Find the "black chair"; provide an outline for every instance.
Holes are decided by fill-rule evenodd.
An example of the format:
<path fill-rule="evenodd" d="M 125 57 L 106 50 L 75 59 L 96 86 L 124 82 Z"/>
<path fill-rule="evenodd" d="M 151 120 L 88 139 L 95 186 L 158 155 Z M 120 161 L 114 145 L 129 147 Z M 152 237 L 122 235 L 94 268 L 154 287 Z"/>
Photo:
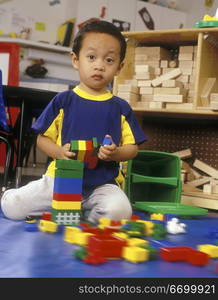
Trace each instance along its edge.
<path fill-rule="evenodd" d="M 15 146 L 13 132 L 11 129 L 10 122 L 10 117 L 7 121 L 5 103 L 3 98 L 2 85 L 2 74 L 0 69 L 0 144 L 4 143 L 6 150 L 6 154 L 4 166 L 3 183 L 2 182 L 1 192 L 5 191 L 9 185 L 13 172 L 13 162 L 14 158 Z"/>

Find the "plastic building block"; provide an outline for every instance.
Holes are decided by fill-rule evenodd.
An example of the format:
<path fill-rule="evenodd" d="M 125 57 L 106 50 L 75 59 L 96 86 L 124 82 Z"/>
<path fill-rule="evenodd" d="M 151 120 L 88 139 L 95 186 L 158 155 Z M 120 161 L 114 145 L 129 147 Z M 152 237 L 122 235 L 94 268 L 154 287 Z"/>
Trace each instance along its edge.
<path fill-rule="evenodd" d="M 80 247 L 80 249 L 76 249 L 73 253 L 74 257 L 76 257 L 78 259 L 83 260 L 87 255 L 86 247 Z"/>
<path fill-rule="evenodd" d="M 154 213 L 150 215 L 150 219 L 153 220 L 165 221 L 164 220 L 164 215 L 159 213 Z"/>
<path fill-rule="evenodd" d="M 165 228 L 162 224 L 156 223 L 154 223 L 154 227 L 153 231 L 152 236 L 153 239 L 158 240 L 165 239 L 167 232 Z"/>
<path fill-rule="evenodd" d="M 160 257 L 164 260 L 170 262 L 174 262 L 183 261 L 193 265 L 199 266 L 203 266 L 208 264 L 209 262 L 209 257 L 210 256 L 205 253 L 201 252 L 190 247 L 184 247 L 166 247 L 160 248 Z"/>
<path fill-rule="evenodd" d="M 179 223 L 179 219 L 177 218 L 172 218 L 171 220 L 167 222 L 166 228 L 168 233 L 173 234 L 185 233 L 186 231 L 186 224 L 182 223 Z"/>
<path fill-rule="evenodd" d="M 116 258 L 118 258 L 122 256 L 122 248 L 127 245 L 127 242 L 118 238 L 111 236 L 97 235 L 99 236 L 90 236 L 88 240 L 87 248 L 88 252 L 101 257 Z"/>
<path fill-rule="evenodd" d="M 140 220 L 135 221 L 144 225 L 144 234 L 147 236 L 149 236 L 153 234 L 154 224 L 154 223 L 150 221 Z"/>
<path fill-rule="evenodd" d="M 81 208 L 81 201 L 77 202 L 79 201 L 59 201 L 53 200 L 52 203 L 52 208 L 59 210 L 80 210 Z"/>
<path fill-rule="evenodd" d="M 44 212 L 42 215 L 41 219 L 51 221 L 52 217 L 52 216 L 51 212 Z"/>
<path fill-rule="evenodd" d="M 187 262 L 193 265 L 198 266 L 204 266 L 208 264 L 209 262 L 209 255 L 200 251 L 196 250 L 192 250 L 194 251 L 187 253 L 187 255 L 186 262 Z"/>
<path fill-rule="evenodd" d="M 157 258 L 159 255 L 159 251 L 153 247 L 149 245 L 144 245 L 139 247 L 142 247 L 140 248 L 147 249 L 149 252 L 149 260 L 153 260 L 157 259 Z"/>
<path fill-rule="evenodd" d="M 115 232 L 111 235 L 121 239 L 126 240 L 130 237 L 127 236 L 129 235 L 123 232 Z"/>
<path fill-rule="evenodd" d="M 69 243 L 75 243 L 75 237 L 76 233 L 82 232 L 83 231 L 79 228 L 71 226 L 65 226 L 64 235 L 64 241 L 65 241 Z"/>
<path fill-rule="evenodd" d="M 134 263 L 138 263 L 146 261 L 149 259 L 149 251 L 146 249 L 145 249 L 138 247 L 124 247 L 123 249 L 122 256 L 124 259 L 130 262 Z"/>
<path fill-rule="evenodd" d="M 74 244 L 81 245 L 79 246 L 83 246 L 87 245 L 89 237 L 94 235 L 94 234 L 86 232 L 78 232 L 73 235 L 75 235 L 74 238 Z"/>
<path fill-rule="evenodd" d="M 187 253 L 192 252 L 193 249 L 190 247 L 183 246 L 180 246 L 176 247 L 164 247 L 160 248 L 160 257 L 164 260 L 170 262 L 182 261 L 186 261 L 187 255 Z"/>
<path fill-rule="evenodd" d="M 198 250 L 207 254 L 211 257 L 209 258 L 218 258 L 218 246 L 209 244 L 201 244 L 203 245 L 198 245 L 197 248 Z"/>
<path fill-rule="evenodd" d="M 30 222 L 26 221 L 24 227 L 25 231 L 31 232 L 35 232 L 38 231 L 37 221 L 36 223 L 36 221 L 32 221 Z"/>
<path fill-rule="evenodd" d="M 106 226 L 110 226 L 111 222 L 111 219 L 105 217 L 101 217 L 99 220 L 99 224 L 102 225 Z"/>
<path fill-rule="evenodd" d="M 40 231 L 45 232 L 53 233 L 57 232 L 58 227 L 56 223 L 51 221 L 44 220 L 40 220 L 39 224 L 38 226 Z"/>
<path fill-rule="evenodd" d="M 53 200 L 62 201 L 81 201 L 82 199 L 82 195 L 80 194 L 71 193 L 69 194 L 63 193 L 65 194 L 59 193 L 53 193 Z"/>
<path fill-rule="evenodd" d="M 135 247 L 139 246 L 139 247 L 143 246 L 148 245 L 148 241 L 147 241 L 143 239 L 135 238 L 130 238 L 126 240 L 129 247 L 130 246 L 137 246 Z"/>
<path fill-rule="evenodd" d="M 102 144 L 103 146 L 108 145 L 112 145 L 113 141 L 112 141 L 111 137 L 105 136 L 103 141 Z"/>
<path fill-rule="evenodd" d="M 92 254 L 91 254 L 87 256 L 82 260 L 85 262 L 89 264 L 96 265 L 101 264 L 107 262 L 107 259 L 105 257 Z"/>
<path fill-rule="evenodd" d="M 52 220 L 58 224 L 59 225 L 77 225 L 80 223 L 81 215 L 81 211 L 79 210 L 60 210 L 52 209 Z"/>

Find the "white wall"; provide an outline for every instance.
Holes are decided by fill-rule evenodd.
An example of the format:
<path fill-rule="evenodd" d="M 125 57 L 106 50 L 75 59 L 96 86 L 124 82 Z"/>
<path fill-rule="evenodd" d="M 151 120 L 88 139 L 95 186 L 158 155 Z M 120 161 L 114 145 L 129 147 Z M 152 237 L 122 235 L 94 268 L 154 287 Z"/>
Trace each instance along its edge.
<path fill-rule="evenodd" d="M 75 11 L 75 0 L 61 0 L 60 4 L 52 5 L 48 4 L 53 0 L 12 0 L 7 2 L 0 4 L 0 32 L 2 29 L 5 34 L 10 32 L 14 32 L 19 33 L 23 27 L 31 27 L 32 29 L 30 39 L 37 41 L 41 40 L 50 42 L 55 44 L 57 37 L 57 30 L 58 26 L 62 24 L 67 18 L 72 18 Z M 36 22 L 41 22 L 45 24 L 45 30 L 36 30 Z"/>

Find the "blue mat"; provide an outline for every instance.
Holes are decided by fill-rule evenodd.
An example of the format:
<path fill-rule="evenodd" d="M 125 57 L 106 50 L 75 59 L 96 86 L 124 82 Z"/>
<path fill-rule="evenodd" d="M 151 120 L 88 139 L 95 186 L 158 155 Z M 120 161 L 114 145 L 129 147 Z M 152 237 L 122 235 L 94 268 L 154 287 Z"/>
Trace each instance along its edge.
<path fill-rule="evenodd" d="M 24 230 L 25 222 L 21 221 L 12 221 L 5 218 L 0 211 L 0 278 L 15 278 L 47 278 L 89 278 L 103 277 L 120 278 L 128 277 L 145 278 L 150 278 L 154 277 L 163 278 L 172 278 L 189 277 L 187 278 L 217 277 L 218 275 L 215 271 L 215 267 L 218 262 L 217 258 L 212 260 L 209 265 L 202 267 L 193 266 L 183 262 L 173 263 L 169 263 L 165 262 L 159 258 L 156 260 L 135 264 L 122 260 L 111 260 L 104 264 L 96 266 L 86 264 L 72 256 L 72 252 L 79 247 L 63 241 L 63 232 L 52 234 L 40 232 L 29 232 Z M 187 226 L 187 233 L 175 235 L 168 234 L 166 240 L 158 241 L 151 240 L 150 244 L 157 248 L 164 246 L 190 246 L 195 248 L 197 244 L 210 244 L 214 242 L 216 238 L 211 237 L 210 233 L 218 230 L 218 219 L 214 217 L 199 217 L 198 219 L 186 220 L 182 220 Z"/>

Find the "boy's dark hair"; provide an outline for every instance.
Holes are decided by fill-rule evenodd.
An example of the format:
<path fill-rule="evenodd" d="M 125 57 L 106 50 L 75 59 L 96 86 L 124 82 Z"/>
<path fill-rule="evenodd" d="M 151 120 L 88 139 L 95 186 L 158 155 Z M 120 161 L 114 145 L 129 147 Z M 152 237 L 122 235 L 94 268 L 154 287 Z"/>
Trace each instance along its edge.
<path fill-rule="evenodd" d="M 72 52 L 73 51 L 78 57 L 82 46 L 82 42 L 86 34 L 91 32 L 102 33 L 108 34 L 114 37 L 119 41 L 120 45 L 120 59 L 121 63 L 124 60 L 126 51 L 126 43 L 125 39 L 118 28 L 110 22 L 100 20 L 98 21 L 94 21 L 86 23 L 79 31 L 76 36 L 73 42 Z"/>

